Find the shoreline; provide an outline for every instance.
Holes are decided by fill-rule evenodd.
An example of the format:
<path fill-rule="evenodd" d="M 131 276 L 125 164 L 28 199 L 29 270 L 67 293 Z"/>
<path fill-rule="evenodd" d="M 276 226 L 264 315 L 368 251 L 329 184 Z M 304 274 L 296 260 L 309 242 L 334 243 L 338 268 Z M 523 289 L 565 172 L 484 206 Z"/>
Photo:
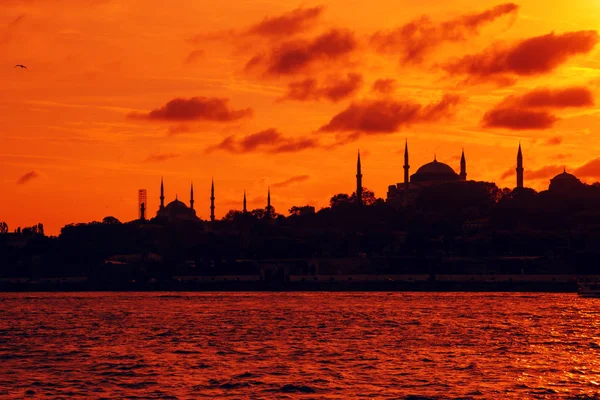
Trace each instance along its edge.
<path fill-rule="evenodd" d="M 0 292 L 99 292 L 104 291 L 127 292 L 157 292 L 161 291 L 184 292 L 490 292 L 577 293 L 577 283 L 573 276 L 564 276 L 564 279 L 558 279 L 542 281 L 536 280 L 524 280 L 516 281 L 506 280 L 486 281 L 466 280 L 427 280 L 415 281 L 377 280 L 367 281 L 337 280 L 281 282 L 251 281 L 236 280 L 234 276 L 228 280 L 202 280 L 142 282 L 95 282 L 84 280 L 76 282 L 70 281 L 40 281 L 0 282 Z"/>

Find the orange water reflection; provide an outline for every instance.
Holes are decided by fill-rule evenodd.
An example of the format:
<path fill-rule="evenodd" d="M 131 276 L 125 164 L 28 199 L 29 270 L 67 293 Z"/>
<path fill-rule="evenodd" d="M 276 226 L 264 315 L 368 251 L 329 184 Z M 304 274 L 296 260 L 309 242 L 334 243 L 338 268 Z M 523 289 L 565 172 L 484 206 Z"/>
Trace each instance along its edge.
<path fill-rule="evenodd" d="M 411 395 L 448 398 L 583 398 L 597 394 L 600 380 L 600 353 L 599 301 L 563 294 L 308 293 L 178 293 L 93 293 L 89 294 L 0 294 L 0 357 L 2 364 L 0 391 L 1 398 L 62 397 L 121 398 L 127 396 L 147 398 L 403 398 Z"/>

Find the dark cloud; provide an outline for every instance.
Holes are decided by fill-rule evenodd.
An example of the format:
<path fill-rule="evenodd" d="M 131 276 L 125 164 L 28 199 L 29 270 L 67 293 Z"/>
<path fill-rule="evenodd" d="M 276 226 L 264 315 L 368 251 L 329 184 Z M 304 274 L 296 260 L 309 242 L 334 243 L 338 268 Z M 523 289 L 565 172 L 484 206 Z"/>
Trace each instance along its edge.
<path fill-rule="evenodd" d="M 593 95 L 589 89 L 582 87 L 570 87 L 561 89 L 539 88 L 519 96 L 509 96 L 484 115 L 482 123 L 483 127 L 497 127 L 515 130 L 549 129 L 560 119 L 550 111 L 554 109 L 592 106 L 594 102 Z M 554 142 L 550 142 L 546 144 L 560 144 L 555 142 L 561 138 L 554 138 Z"/>
<path fill-rule="evenodd" d="M 548 165 L 536 170 L 524 170 L 524 179 L 535 180 L 550 179 L 563 172 L 565 166 L 552 165 Z"/>
<path fill-rule="evenodd" d="M 22 176 L 17 180 L 17 184 L 19 185 L 23 185 L 28 183 L 33 180 L 40 177 L 40 176 L 37 172 L 33 171 L 30 171 Z"/>
<path fill-rule="evenodd" d="M 161 162 L 180 157 L 180 154 L 170 153 L 159 153 L 155 154 L 152 154 L 145 159 L 145 162 Z"/>
<path fill-rule="evenodd" d="M 596 158 L 587 162 L 587 163 L 578 168 L 573 171 L 573 174 L 580 178 L 587 178 L 600 179 L 600 158 Z"/>
<path fill-rule="evenodd" d="M 496 80 L 499 76 L 508 75 L 528 76 L 544 74 L 553 70 L 575 55 L 588 53 L 594 48 L 598 41 L 598 34 L 595 30 L 570 32 L 562 34 L 552 33 L 523 40 L 508 46 L 495 45 L 478 54 L 466 56 L 448 64 L 444 68 L 451 74 L 465 74 L 477 80 Z"/>
<path fill-rule="evenodd" d="M 519 7 L 512 3 L 506 3 L 476 14 L 463 15 L 457 18 L 439 23 L 434 23 L 429 17 L 424 16 L 388 32 L 377 32 L 371 38 L 371 43 L 378 52 L 386 53 L 399 54 L 402 63 L 420 63 L 429 52 L 445 42 L 457 42 L 465 40 L 470 36 L 478 34 L 479 29 L 484 25 L 489 23 L 500 17 L 510 14 L 516 14 Z"/>
<path fill-rule="evenodd" d="M 510 177 L 511 176 L 516 176 L 516 170 L 512 168 L 509 169 L 502 173 L 501 178 L 502 180 Z"/>
<path fill-rule="evenodd" d="M 310 40 L 298 40 L 285 42 L 272 49 L 269 55 L 258 55 L 252 58 L 246 65 L 246 70 L 250 70 L 258 67 L 263 67 L 265 73 L 272 75 L 286 75 L 298 73 L 306 70 L 316 62 L 327 62 L 339 60 L 348 55 L 355 50 L 357 46 L 357 42 L 353 33 L 347 30 L 333 29 Z"/>
<path fill-rule="evenodd" d="M 504 100 L 505 103 L 510 103 L 515 106 L 530 108 L 558 108 L 579 107 L 594 106 L 594 98 L 592 92 L 588 89 L 584 87 L 569 87 L 560 89 L 539 88 L 518 97 L 510 97 Z"/>
<path fill-rule="evenodd" d="M 333 117 L 330 122 L 320 128 L 319 132 L 352 132 L 355 138 L 361 133 L 373 134 L 380 133 L 392 133 L 397 131 L 403 126 L 418 123 L 437 121 L 444 117 L 451 115 L 460 98 L 455 95 L 445 95 L 439 103 L 432 104 L 425 106 L 408 101 L 401 102 L 387 99 L 354 103 Z"/>
<path fill-rule="evenodd" d="M 546 141 L 546 145 L 557 145 L 561 144 L 563 140 L 562 137 L 556 136 L 550 138 Z"/>
<path fill-rule="evenodd" d="M 389 78 L 391 79 L 378 79 L 373 83 L 372 88 L 373 92 L 378 92 L 384 94 L 391 94 L 395 89 L 396 80 Z"/>
<path fill-rule="evenodd" d="M 204 57 L 205 53 L 203 50 L 194 50 L 188 54 L 184 63 L 187 64 L 192 64 L 201 59 Z"/>
<path fill-rule="evenodd" d="M 323 5 L 311 8 L 299 8 L 275 17 L 267 17 L 261 22 L 251 27 L 247 33 L 263 36 L 288 36 L 305 31 L 313 26 L 324 10 Z"/>
<path fill-rule="evenodd" d="M 487 112 L 483 117 L 482 126 L 490 128 L 502 128 L 514 130 L 541 130 L 551 128 L 558 119 L 557 117 L 546 111 L 534 111 L 516 108 L 496 108 Z"/>
<path fill-rule="evenodd" d="M 228 103 L 228 99 L 220 98 L 193 97 L 188 99 L 182 98 L 177 98 L 170 101 L 162 107 L 151 111 L 148 113 L 132 113 L 128 115 L 129 118 L 154 120 L 163 121 L 187 121 L 200 120 L 220 122 L 226 122 L 238 120 L 252 115 L 252 109 L 249 108 L 236 110 L 229 107 Z"/>
<path fill-rule="evenodd" d="M 272 184 L 271 187 L 276 188 L 282 187 L 286 187 L 292 184 L 306 181 L 310 179 L 310 175 L 297 175 L 299 176 L 294 176 L 286 180 Z"/>
<path fill-rule="evenodd" d="M 296 152 L 312 148 L 320 147 L 318 141 L 312 138 L 287 138 L 274 128 L 254 133 L 238 139 L 234 134 L 227 137 L 220 143 L 214 146 L 209 147 L 206 151 L 211 152 L 215 150 L 222 150 L 234 153 L 262 152 L 269 153 L 283 153 Z"/>
<path fill-rule="evenodd" d="M 318 100 L 324 98 L 336 102 L 352 95 L 361 87 L 363 80 L 361 74 L 352 73 L 348 73 L 345 78 L 330 78 L 321 86 L 319 86 L 317 80 L 313 78 L 309 78 L 300 81 L 292 82 L 288 85 L 288 91 L 282 100 L 296 100 L 301 101 Z"/>

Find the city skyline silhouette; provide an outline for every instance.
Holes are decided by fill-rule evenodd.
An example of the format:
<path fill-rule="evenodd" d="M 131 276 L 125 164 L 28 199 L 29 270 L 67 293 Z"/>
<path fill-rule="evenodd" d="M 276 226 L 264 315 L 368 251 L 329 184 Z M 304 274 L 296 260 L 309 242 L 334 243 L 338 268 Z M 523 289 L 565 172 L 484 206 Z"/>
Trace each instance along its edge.
<path fill-rule="evenodd" d="M 362 2 L 349 9 L 340 1 L 302 5 L 281 3 L 271 9 L 260 5 L 214 5 L 208 10 L 198 2 L 186 2 L 160 16 L 127 5 L 117 10 L 111 0 L 74 4 L 56 20 L 48 18 L 56 4 L 12 2 L 0 6 L 5 16 L 0 27 L 0 47 L 9 58 L 0 77 L 4 89 L 1 178 L 10 195 L 0 197 L 1 220 L 13 227 L 44 223 L 48 233 L 55 234 L 67 223 L 100 220 L 109 214 L 126 221 L 136 217 L 137 189 L 149 189 L 148 214 L 154 216 L 156 177 L 166 177 L 170 193 L 185 197 L 192 179 L 196 184 L 196 210 L 206 220 L 211 198 L 204 193 L 207 181 L 213 176 L 219 188 L 215 219 L 220 219 L 231 209 L 238 208 L 240 194 L 246 190 L 248 208 L 264 207 L 267 188 L 272 187 L 272 201 L 280 211 L 305 204 L 326 208 L 332 194 L 353 192 L 355 170 L 350 159 L 359 147 L 365 171 L 364 185 L 385 200 L 390 184 L 402 182 L 404 141 L 411 143 L 410 165 L 422 166 L 434 158 L 458 171 L 463 148 L 469 164 L 469 180 L 494 182 L 500 187 L 514 187 L 514 145 L 520 141 L 528 161 L 524 174 L 526 185 L 538 191 L 546 190 L 550 180 L 565 169 L 587 184 L 600 180 L 600 149 L 596 147 L 597 128 L 598 34 L 594 16 L 600 9 L 597 1 L 580 1 L 577 14 L 568 12 L 572 4 L 561 1 L 548 8 L 541 1 L 466 3 L 436 2 L 426 9 L 411 2 L 389 2 L 385 15 Z M 158 30 L 161 37 L 151 39 L 146 32 Z M 360 24 L 351 17 L 356 14 L 365 15 Z M 538 15 L 537 23 L 530 23 L 528 15 Z M 133 14 L 139 23 L 127 24 Z M 206 23 L 198 26 L 199 13 Z M 27 65 L 28 71 L 13 66 Z"/>

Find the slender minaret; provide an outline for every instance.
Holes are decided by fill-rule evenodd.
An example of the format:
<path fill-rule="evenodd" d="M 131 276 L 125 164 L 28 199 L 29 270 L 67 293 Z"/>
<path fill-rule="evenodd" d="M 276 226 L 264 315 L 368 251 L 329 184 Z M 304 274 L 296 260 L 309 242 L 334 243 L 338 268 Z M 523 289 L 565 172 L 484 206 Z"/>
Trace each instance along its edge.
<path fill-rule="evenodd" d="M 210 201 L 211 199 L 211 204 L 210 208 L 211 212 L 210 218 L 212 223 L 215 219 L 215 215 L 214 213 L 215 207 L 214 202 L 215 198 L 214 191 L 214 179 L 212 179 L 211 188 L 211 194 Z"/>
<path fill-rule="evenodd" d="M 244 189 L 243 206 L 243 213 L 246 214 L 247 212 L 247 203 L 246 196 L 246 192 Z"/>
<path fill-rule="evenodd" d="M 464 181 L 465 181 L 467 176 L 466 167 L 466 161 L 464 153 L 464 148 L 463 148 L 461 157 L 460 166 L 460 179 Z"/>
<path fill-rule="evenodd" d="M 160 194 L 161 192 L 160 199 L 160 205 L 159 209 L 162 210 L 164 209 L 164 188 L 163 179 L 161 176 L 161 185 Z"/>
<path fill-rule="evenodd" d="M 360 155 L 360 151 L 358 151 L 357 167 L 356 182 L 356 204 L 359 206 L 363 205 L 362 200 L 362 192 L 363 194 L 362 179 L 361 164 Z"/>
<path fill-rule="evenodd" d="M 523 165 L 523 159 L 520 142 L 519 145 L 517 157 L 517 166 L 516 170 L 517 180 L 517 188 L 523 188 L 523 180 L 524 182 L 523 175 L 524 170 Z"/>
<path fill-rule="evenodd" d="M 272 212 L 271 199 L 270 190 L 270 186 L 268 189 L 267 204 L 266 211 L 267 217 L 270 217 Z"/>
<path fill-rule="evenodd" d="M 193 182 L 191 183 L 190 200 L 190 207 L 193 211 L 194 209 L 194 197 Z"/>
<path fill-rule="evenodd" d="M 409 187 L 409 171 L 410 167 L 409 162 L 409 157 L 407 139 L 406 140 L 405 144 L 404 165 L 404 203 L 405 207 L 408 203 Z"/>

